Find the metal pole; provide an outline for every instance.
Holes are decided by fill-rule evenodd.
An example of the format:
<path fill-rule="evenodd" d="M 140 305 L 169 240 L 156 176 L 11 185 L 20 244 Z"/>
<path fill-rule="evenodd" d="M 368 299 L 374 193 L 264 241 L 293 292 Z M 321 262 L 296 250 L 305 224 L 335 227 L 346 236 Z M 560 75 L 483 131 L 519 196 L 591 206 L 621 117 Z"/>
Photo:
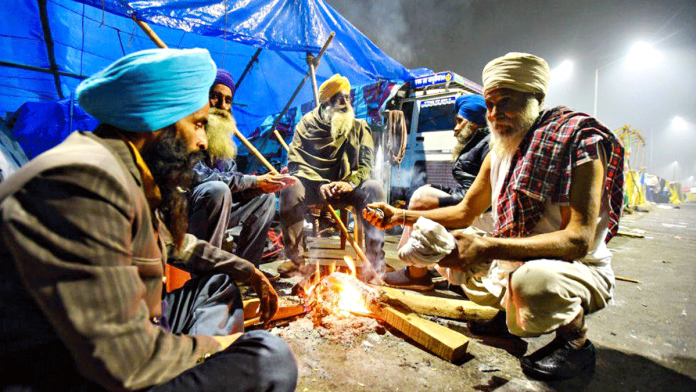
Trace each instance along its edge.
<path fill-rule="evenodd" d="M 290 107 L 292 103 L 300 91 L 310 74 L 311 70 L 310 69 L 305 75 L 293 94 L 281 112 L 276 118 L 270 130 L 273 131 L 279 122 L 282 117 Z M 336 34 L 332 31 L 318 54 L 315 59 L 315 64 L 317 64 L 323 55 L 328 46 Z"/>
<path fill-rule="evenodd" d="M 651 170 L 654 170 L 653 151 L 655 142 L 654 137 L 654 128 L 651 128 L 651 132 L 650 141 L 651 144 L 650 149 L 650 156 Z"/>
<path fill-rule="evenodd" d="M 262 48 L 258 48 L 247 65 L 239 78 L 238 78 L 236 86 L 236 90 L 238 90 L 242 82 L 254 63 L 258 61 L 258 58 L 262 50 Z"/>
<path fill-rule="evenodd" d="M 316 76 L 314 56 L 308 52 L 307 55 L 306 60 L 309 66 L 310 76 L 311 76 L 312 88 L 316 107 L 320 105 Z"/>
<path fill-rule="evenodd" d="M 593 115 L 596 119 L 597 117 L 598 95 L 598 90 L 599 72 L 599 68 L 596 68 L 595 73 L 595 81 L 594 102 L 594 108 Z"/>

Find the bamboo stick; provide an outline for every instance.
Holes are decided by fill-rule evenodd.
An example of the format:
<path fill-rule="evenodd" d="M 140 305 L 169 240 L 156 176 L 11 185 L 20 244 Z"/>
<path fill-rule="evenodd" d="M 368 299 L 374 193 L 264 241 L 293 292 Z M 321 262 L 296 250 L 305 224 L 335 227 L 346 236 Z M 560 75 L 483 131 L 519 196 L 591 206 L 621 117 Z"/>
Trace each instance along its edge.
<path fill-rule="evenodd" d="M 160 48 L 169 48 L 158 36 L 147 23 L 143 21 L 136 18 L 135 14 L 133 13 L 132 18 L 134 21 L 156 45 Z"/>
<path fill-rule="evenodd" d="M 279 132 L 278 130 L 274 130 L 273 132 L 279 142 L 288 153 L 289 151 L 289 147 L 282 136 Z"/>

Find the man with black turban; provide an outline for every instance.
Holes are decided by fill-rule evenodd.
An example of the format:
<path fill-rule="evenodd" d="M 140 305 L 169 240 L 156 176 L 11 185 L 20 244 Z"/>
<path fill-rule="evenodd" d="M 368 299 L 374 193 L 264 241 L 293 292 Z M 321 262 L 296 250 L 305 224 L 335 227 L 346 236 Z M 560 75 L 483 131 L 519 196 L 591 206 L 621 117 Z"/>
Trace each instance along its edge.
<path fill-rule="evenodd" d="M 603 309 L 611 299 L 615 285 L 610 252 L 606 244 L 617 231 L 623 198 L 623 148 L 611 131 L 594 118 L 562 106 L 542 110 L 550 74 L 547 62 L 533 54 L 509 53 L 488 63 L 483 71 L 484 96 L 487 108 L 487 119 L 491 132 L 491 150 L 474 182 L 462 202 L 455 206 L 426 211 L 401 211 L 385 204 L 373 205 L 384 209 L 384 220 L 366 210 L 367 219 L 384 228 L 398 224 L 411 225 L 422 216 L 450 229 L 466 228 L 491 205 L 495 224 L 492 238 L 454 232 L 453 250 L 440 259 L 436 268 L 452 283 L 460 285 L 468 298 L 477 303 L 502 310 L 489 324 L 469 323 L 473 333 L 511 333 L 518 336 L 532 337 L 556 331 L 556 338 L 547 346 L 521 360 L 522 369 L 533 377 L 551 379 L 571 378 L 594 367 L 597 350 L 587 338 L 586 315 Z"/>
<path fill-rule="evenodd" d="M 294 390 L 297 377 L 296 363 L 288 345 L 279 338 L 261 331 L 220 336 L 188 335 L 169 330 L 162 299 L 163 275 L 166 262 L 190 271 L 226 273 L 238 281 L 249 281 L 262 299 L 266 320 L 277 310 L 277 297 L 265 276 L 250 263 L 187 234 L 187 200 L 193 163 L 208 144 L 204 131 L 208 115 L 208 90 L 215 77 L 216 67 L 206 49 L 157 49 L 137 52 L 124 57 L 81 83 L 76 91 L 80 105 L 101 122 L 94 132 L 75 132 L 61 144 L 37 157 L 0 185 L 0 365 L 0 390 L 141 390 L 154 387 L 156 391 Z M 229 308 L 242 307 L 240 297 Z"/>

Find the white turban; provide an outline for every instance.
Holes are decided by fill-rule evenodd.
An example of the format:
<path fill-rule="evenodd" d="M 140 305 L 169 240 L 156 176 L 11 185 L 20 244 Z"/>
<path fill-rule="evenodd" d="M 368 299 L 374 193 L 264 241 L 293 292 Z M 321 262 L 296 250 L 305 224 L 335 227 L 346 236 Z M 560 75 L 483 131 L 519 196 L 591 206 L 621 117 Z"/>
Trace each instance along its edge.
<path fill-rule="evenodd" d="M 500 88 L 507 88 L 518 91 L 529 93 L 540 93 L 546 95 L 550 74 L 549 66 L 545 60 L 532 54 L 511 52 L 503 56 L 495 59 L 491 61 L 484 67 L 482 76 L 484 91 L 485 92 Z"/>

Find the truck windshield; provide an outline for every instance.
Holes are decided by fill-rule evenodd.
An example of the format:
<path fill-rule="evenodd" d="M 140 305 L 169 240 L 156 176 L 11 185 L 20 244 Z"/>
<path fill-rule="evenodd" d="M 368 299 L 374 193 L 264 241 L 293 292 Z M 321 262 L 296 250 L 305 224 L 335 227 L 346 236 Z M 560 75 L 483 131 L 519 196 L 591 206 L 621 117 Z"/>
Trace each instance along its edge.
<path fill-rule="evenodd" d="M 421 102 L 421 104 L 418 119 L 418 133 L 437 131 L 452 130 L 455 124 L 454 107 L 455 98 L 453 96 L 450 100 L 449 98 Z"/>

